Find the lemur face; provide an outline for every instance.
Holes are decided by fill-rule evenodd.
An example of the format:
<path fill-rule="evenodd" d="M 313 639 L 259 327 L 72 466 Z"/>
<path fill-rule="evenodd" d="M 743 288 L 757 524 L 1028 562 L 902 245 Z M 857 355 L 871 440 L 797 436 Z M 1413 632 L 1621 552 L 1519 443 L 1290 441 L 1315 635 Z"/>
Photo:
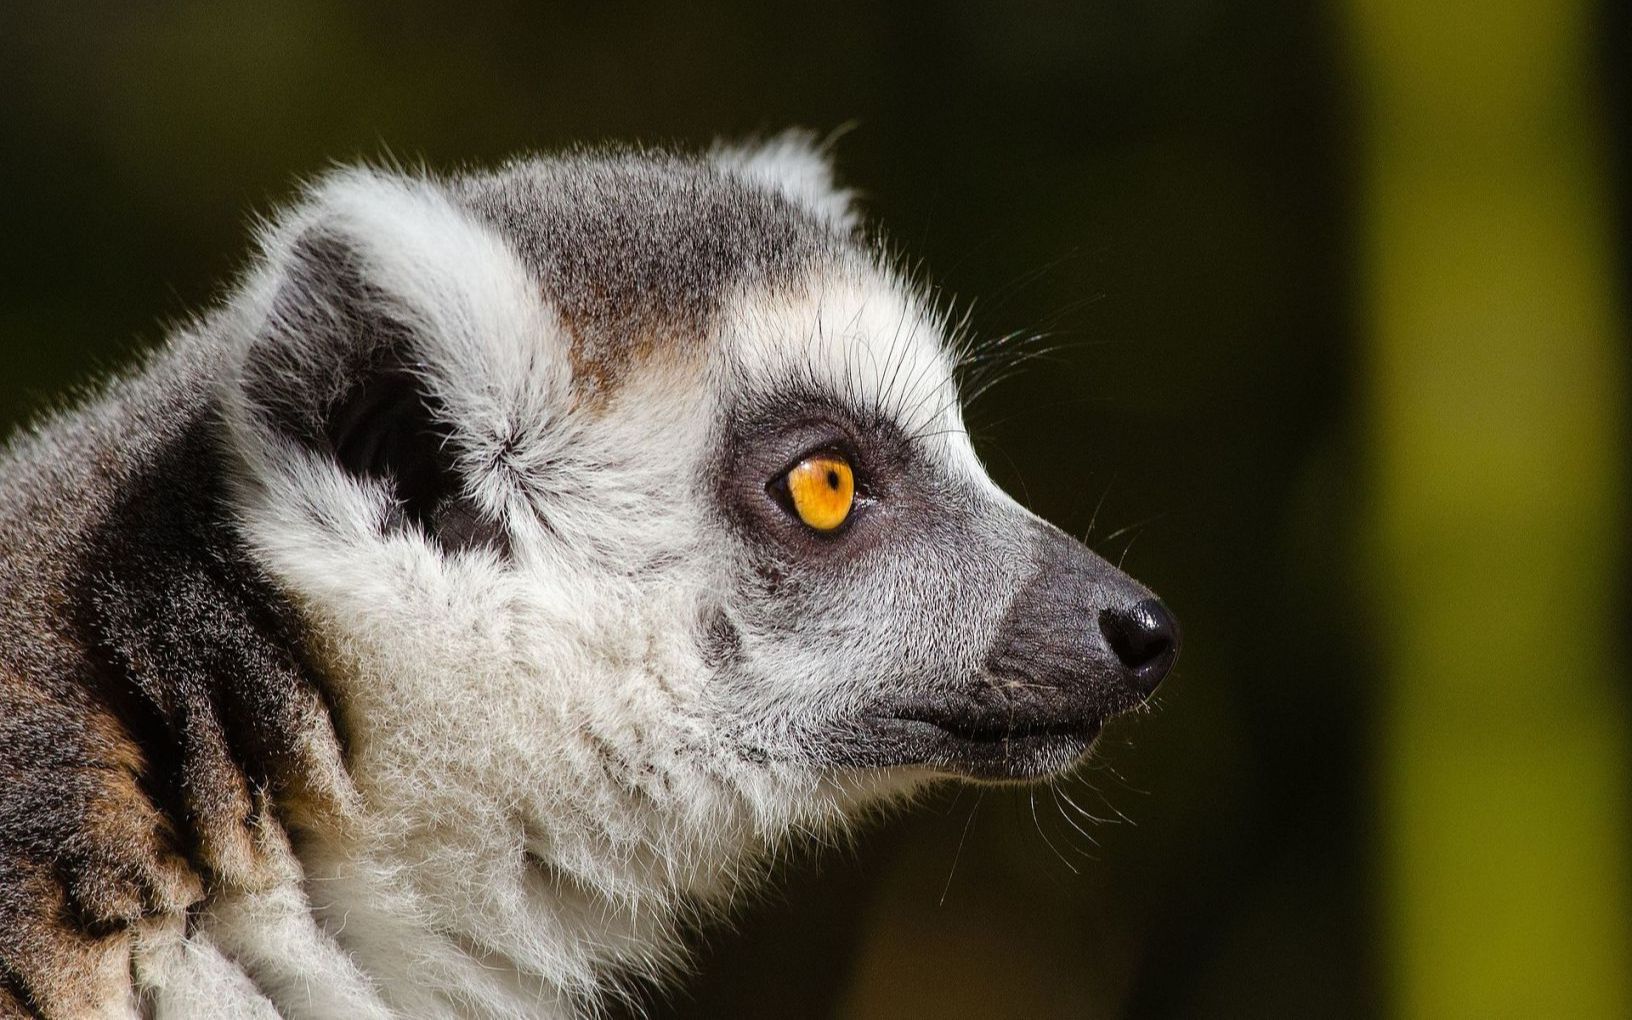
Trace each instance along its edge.
<path fill-rule="evenodd" d="M 429 916 L 444 930 L 538 970 L 536 927 L 565 924 L 577 888 L 585 917 L 606 913 L 595 897 L 660 887 L 703 899 L 726 892 L 725 861 L 939 774 L 1007 780 L 1047 776 L 1079 761 L 1108 717 L 1142 703 L 1170 668 L 1179 645 L 1175 622 L 1144 588 L 1007 497 L 986 476 L 963 429 L 952 350 L 943 318 L 858 237 L 851 211 L 820 156 L 787 142 L 699 161 L 634 153 L 519 163 L 497 174 L 430 181 L 360 171 L 334 176 L 267 238 L 268 264 L 232 312 L 243 341 L 223 394 L 238 470 L 235 513 L 254 558 L 302 611 L 333 700 L 359 821 L 328 833 L 314 822 L 307 857 L 364 882 L 332 884 L 334 918 Z M 654 919 L 635 909 L 630 939 Z M 625 952 L 610 941 L 585 957 Z"/>
<path fill-rule="evenodd" d="M 1150 593 L 1073 540 L 1020 507 L 990 482 L 967 440 L 943 325 L 887 272 L 843 265 L 818 269 L 792 287 L 746 291 L 725 312 L 714 499 L 729 534 L 714 597 L 703 604 L 705 658 L 716 671 L 708 693 L 745 751 L 828 769 L 913 769 L 986 778 L 1035 778 L 1069 767 L 1088 749 L 1104 720 L 1143 701 L 1167 672 L 1177 651 L 1176 625 Z"/>

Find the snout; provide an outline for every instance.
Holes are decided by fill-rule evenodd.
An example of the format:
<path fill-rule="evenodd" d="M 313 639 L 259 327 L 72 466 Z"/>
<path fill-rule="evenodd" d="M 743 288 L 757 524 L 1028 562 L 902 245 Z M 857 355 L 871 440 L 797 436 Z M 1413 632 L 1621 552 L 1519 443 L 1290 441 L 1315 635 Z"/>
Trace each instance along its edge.
<path fill-rule="evenodd" d="M 1089 750 L 1106 720 L 1145 702 L 1171 670 L 1179 654 L 1180 632 L 1175 616 L 1147 589 L 1083 545 L 1053 527 L 1036 520 L 1030 567 L 1004 612 L 980 675 L 970 681 L 893 706 L 873 727 L 895 751 L 889 760 L 925 763 L 978 779 L 1030 779 L 1069 768 Z"/>
<path fill-rule="evenodd" d="M 1037 778 L 1068 769 L 1089 750 L 1107 719 L 1144 704 L 1171 670 L 1179 654 L 1180 628 L 1173 614 L 1152 592 L 1060 530 L 1034 519 L 1029 564 L 1007 602 L 982 665 L 974 676 L 886 701 L 866 724 L 866 749 L 858 757 L 873 764 L 924 764 L 973 778 L 1008 780 Z"/>
<path fill-rule="evenodd" d="M 1079 542 L 1054 527 L 1037 522 L 1032 555 L 1034 568 L 1012 599 L 992 647 L 988 668 L 992 676 L 1011 683 L 1018 701 L 1045 715 L 1092 715 L 1102 720 L 1144 702 L 1170 672 L 1179 653 L 1180 631 L 1174 615 L 1149 590 Z"/>

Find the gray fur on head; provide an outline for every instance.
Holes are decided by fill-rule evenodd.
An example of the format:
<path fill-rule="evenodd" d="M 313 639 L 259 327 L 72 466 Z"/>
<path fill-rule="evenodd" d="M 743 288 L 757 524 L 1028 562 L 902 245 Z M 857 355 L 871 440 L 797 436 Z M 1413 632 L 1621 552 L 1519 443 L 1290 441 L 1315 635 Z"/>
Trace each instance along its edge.
<path fill-rule="evenodd" d="M 1008 498 L 989 481 L 965 436 L 944 318 L 860 238 L 854 208 L 807 135 L 794 134 L 701 157 L 637 150 L 581 152 L 448 179 L 360 168 L 327 175 L 262 232 L 262 257 L 226 302 L 98 399 L 14 442 L 0 472 L 0 1006 L 54 1015 L 519 1016 L 593 1013 L 623 977 L 668 971 L 690 918 L 725 906 L 789 833 L 828 829 L 940 776 L 1025 780 L 1071 767 L 1109 716 L 1140 703 L 1177 654 L 1172 621 L 1145 590 Z M 814 477 L 848 500 L 838 525 L 811 525 L 798 479 Z"/>

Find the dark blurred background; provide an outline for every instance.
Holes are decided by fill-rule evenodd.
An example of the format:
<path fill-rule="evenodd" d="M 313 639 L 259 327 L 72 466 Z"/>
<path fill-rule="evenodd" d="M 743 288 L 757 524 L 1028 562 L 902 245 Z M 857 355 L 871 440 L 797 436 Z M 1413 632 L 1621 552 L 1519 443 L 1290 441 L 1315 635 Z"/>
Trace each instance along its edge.
<path fill-rule="evenodd" d="M 840 172 L 896 243 L 965 303 L 983 335 L 1046 331 L 1055 350 L 971 409 L 977 444 L 1000 483 L 1162 593 L 1185 623 L 1185 653 L 1152 713 L 1111 727 L 1093 764 L 1056 788 L 946 791 L 835 851 L 795 856 L 766 900 L 702 936 L 699 977 L 649 1000 L 660 1017 L 1632 1016 L 1626 651 L 1628 18 L 1624 5 L 1523 2 L 1471 5 L 1134 0 L 776 4 L 730 0 L 657 8 L 634 4 L 30 3 L 0 2 L 0 423 L 10 428 L 213 298 L 246 256 L 248 223 L 334 161 L 391 157 L 443 169 L 599 139 L 701 144 L 796 125 L 837 130 Z"/>

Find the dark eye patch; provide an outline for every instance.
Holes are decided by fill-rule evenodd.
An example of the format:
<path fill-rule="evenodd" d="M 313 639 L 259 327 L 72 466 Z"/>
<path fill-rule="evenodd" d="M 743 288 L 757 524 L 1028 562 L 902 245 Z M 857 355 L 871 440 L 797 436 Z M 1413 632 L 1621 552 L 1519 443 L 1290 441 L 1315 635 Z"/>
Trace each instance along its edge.
<path fill-rule="evenodd" d="M 736 408 L 724 432 L 720 457 L 718 496 L 724 515 L 756 546 L 779 558 L 828 559 L 864 551 L 879 542 L 882 533 L 871 518 L 896 516 L 898 511 L 913 504 L 918 466 L 909 443 L 891 419 L 847 406 L 825 394 L 795 392 L 748 402 Z M 841 527 L 823 533 L 800 521 L 785 483 L 789 472 L 809 458 L 829 453 L 842 457 L 852 470 L 856 505 Z"/>

